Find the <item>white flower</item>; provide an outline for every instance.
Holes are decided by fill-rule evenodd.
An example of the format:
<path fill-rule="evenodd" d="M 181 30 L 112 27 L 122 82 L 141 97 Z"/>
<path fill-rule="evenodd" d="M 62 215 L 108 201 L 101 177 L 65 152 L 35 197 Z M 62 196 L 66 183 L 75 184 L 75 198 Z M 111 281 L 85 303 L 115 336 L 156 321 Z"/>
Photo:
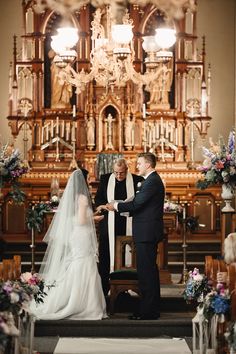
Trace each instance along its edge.
<path fill-rule="evenodd" d="M 20 298 L 18 293 L 14 292 L 11 292 L 10 295 L 10 301 L 13 305 L 13 303 L 17 303 L 18 302 Z"/>
<path fill-rule="evenodd" d="M 195 274 L 197 275 L 193 275 L 193 279 L 196 281 L 202 281 L 203 280 L 203 276 L 200 274 Z"/>
<path fill-rule="evenodd" d="M 32 276 L 31 272 L 24 272 L 26 273 L 22 273 L 20 277 L 21 281 L 25 283 L 29 283 L 29 281 L 32 277 Z"/>
<path fill-rule="evenodd" d="M 58 202 L 59 200 L 58 196 L 57 195 L 53 195 L 51 198 L 51 201 L 54 202 Z"/>

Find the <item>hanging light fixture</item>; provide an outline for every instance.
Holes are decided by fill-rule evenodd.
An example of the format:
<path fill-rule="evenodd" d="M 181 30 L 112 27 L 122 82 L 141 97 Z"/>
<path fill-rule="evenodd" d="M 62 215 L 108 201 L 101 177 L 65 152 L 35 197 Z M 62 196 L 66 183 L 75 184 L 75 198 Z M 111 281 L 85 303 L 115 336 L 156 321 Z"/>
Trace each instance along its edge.
<path fill-rule="evenodd" d="M 129 80 L 140 86 L 146 86 L 152 81 L 158 78 L 160 70 L 159 63 L 171 59 L 173 53 L 166 50 L 175 42 L 175 31 L 170 29 L 164 29 L 164 32 L 158 29 L 155 36 L 144 37 L 143 49 L 148 53 L 145 62 L 148 69 L 143 75 L 136 71 L 133 64 L 135 57 L 133 45 L 133 40 L 132 21 L 129 17 L 127 8 L 121 24 L 116 24 L 111 12 L 111 6 L 106 6 L 106 18 L 108 26 L 104 28 L 102 22 L 102 11 L 99 7 L 94 14 L 94 19 L 91 24 L 92 36 L 92 49 L 90 55 L 91 70 L 88 73 L 83 70 L 77 73 L 71 65 L 67 66 L 60 74 L 61 79 L 77 87 L 77 93 L 80 93 L 85 87 L 87 83 L 95 79 L 98 84 L 104 87 L 113 86 L 121 87 Z M 77 54 L 73 48 L 76 44 L 79 37 L 76 29 L 67 27 L 58 29 L 58 34 L 52 37 L 52 47 L 59 57 L 56 62 L 61 68 L 64 64 L 72 64 L 76 58 Z"/>
<path fill-rule="evenodd" d="M 79 38 L 77 29 L 73 27 L 63 27 L 57 29 L 57 35 L 52 36 L 51 46 L 52 48 L 55 52 L 57 54 L 54 61 L 58 66 L 63 67 L 63 62 L 66 63 L 72 63 L 75 59 L 77 55 L 76 50 L 72 49 L 76 44 L 77 43 Z"/>
<path fill-rule="evenodd" d="M 173 53 L 167 49 L 173 46 L 176 41 L 176 32 L 174 29 L 168 28 L 159 28 L 154 31 L 156 31 L 155 40 L 157 44 L 161 49 L 162 50 L 157 51 L 156 56 L 157 54 L 158 61 L 166 61 L 170 60 L 173 56 Z"/>

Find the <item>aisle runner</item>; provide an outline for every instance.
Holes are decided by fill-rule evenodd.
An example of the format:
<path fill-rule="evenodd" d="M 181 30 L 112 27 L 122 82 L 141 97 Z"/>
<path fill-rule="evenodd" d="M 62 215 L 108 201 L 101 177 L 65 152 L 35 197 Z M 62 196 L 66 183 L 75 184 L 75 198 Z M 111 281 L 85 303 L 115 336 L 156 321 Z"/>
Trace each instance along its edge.
<path fill-rule="evenodd" d="M 129 338 L 125 339 L 111 338 L 60 338 L 55 349 L 54 354 L 124 354 L 171 354 L 191 354 L 189 348 L 184 339 L 161 339 L 157 338 L 153 339 L 143 339 Z"/>

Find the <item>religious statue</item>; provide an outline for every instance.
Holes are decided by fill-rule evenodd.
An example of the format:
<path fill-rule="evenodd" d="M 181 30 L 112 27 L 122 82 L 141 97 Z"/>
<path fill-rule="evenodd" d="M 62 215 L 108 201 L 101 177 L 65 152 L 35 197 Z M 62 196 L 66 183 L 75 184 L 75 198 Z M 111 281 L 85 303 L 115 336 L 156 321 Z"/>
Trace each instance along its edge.
<path fill-rule="evenodd" d="M 92 115 L 90 115 L 86 122 L 87 134 L 87 146 L 90 150 L 94 147 L 95 143 L 95 123 L 94 119 Z"/>
<path fill-rule="evenodd" d="M 150 102 L 149 100 L 150 108 L 153 109 L 159 108 L 162 109 L 169 109 L 170 107 L 168 94 L 170 90 L 172 81 L 172 70 L 165 65 L 164 65 L 157 79 L 151 82 L 149 86 L 150 96 Z"/>
<path fill-rule="evenodd" d="M 124 144 L 128 151 L 129 150 L 130 150 L 134 143 L 133 139 L 134 133 L 134 122 L 129 118 L 131 117 L 127 117 L 125 120 L 124 125 Z"/>
<path fill-rule="evenodd" d="M 52 59 L 50 70 L 51 70 L 51 108 L 68 108 L 71 106 L 70 101 L 70 99 L 72 95 L 72 89 L 71 85 L 64 81 L 60 79 L 59 74 L 61 69 L 57 66 L 53 60 L 55 54 L 53 50 L 49 50 L 48 57 Z"/>

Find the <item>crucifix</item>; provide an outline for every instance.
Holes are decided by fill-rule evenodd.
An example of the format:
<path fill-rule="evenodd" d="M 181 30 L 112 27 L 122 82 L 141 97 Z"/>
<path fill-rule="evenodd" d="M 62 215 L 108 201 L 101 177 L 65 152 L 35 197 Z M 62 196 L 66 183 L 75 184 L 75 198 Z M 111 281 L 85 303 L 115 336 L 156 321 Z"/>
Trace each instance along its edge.
<path fill-rule="evenodd" d="M 107 141 L 106 150 L 114 149 L 112 142 L 112 127 L 114 119 L 113 118 L 111 114 L 109 113 L 106 119 L 105 120 L 106 124 L 107 122 Z"/>

